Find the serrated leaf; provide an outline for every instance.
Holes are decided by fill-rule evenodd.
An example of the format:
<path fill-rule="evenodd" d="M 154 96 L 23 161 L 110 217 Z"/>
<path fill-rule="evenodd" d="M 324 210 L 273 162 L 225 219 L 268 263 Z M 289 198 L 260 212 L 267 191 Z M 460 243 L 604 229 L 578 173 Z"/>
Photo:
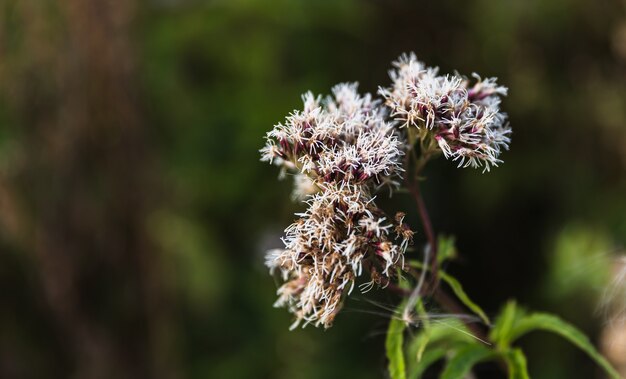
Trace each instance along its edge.
<path fill-rule="evenodd" d="M 517 349 L 512 349 L 503 354 L 508 370 L 508 379 L 530 379 L 527 369 L 526 357 L 521 349 L 515 348 Z"/>
<path fill-rule="evenodd" d="M 458 280 L 446 273 L 440 270 L 439 274 L 442 280 L 443 280 L 449 285 L 456 296 L 459 300 L 473 312 L 477 315 L 488 325 L 490 324 L 490 320 L 482 309 L 475 303 L 471 300 L 462 287 L 462 286 Z"/>
<path fill-rule="evenodd" d="M 406 374 L 405 361 L 403 349 L 403 344 L 404 340 L 403 338 L 404 330 L 406 326 L 404 322 L 396 318 L 392 318 L 389 324 L 385 344 L 388 361 L 388 369 L 391 379 L 406 379 Z"/>
<path fill-rule="evenodd" d="M 472 344 L 474 345 L 469 345 L 461 349 L 450 359 L 441 375 L 440 379 L 464 379 L 471 370 L 473 366 L 480 362 L 490 359 L 497 356 L 497 353 L 493 350 L 478 344 Z"/>
<path fill-rule="evenodd" d="M 620 375 L 602 355 L 600 354 L 589 340 L 586 335 L 570 324 L 553 315 L 541 313 L 534 313 L 518 320 L 514 324 L 510 332 L 510 340 L 513 341 L 531 331 L 538 330 L 550 331 L 561 336 L 585 352 L 613 378 L 620 379 Z"/>

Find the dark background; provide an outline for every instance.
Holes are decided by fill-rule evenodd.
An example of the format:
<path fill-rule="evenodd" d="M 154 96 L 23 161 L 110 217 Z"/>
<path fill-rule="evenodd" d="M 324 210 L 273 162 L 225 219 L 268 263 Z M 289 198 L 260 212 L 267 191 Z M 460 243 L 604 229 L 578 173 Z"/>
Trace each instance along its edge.
<path fill-rule="evenodd" d="M 303 206 L 289 202 L 290 181 L 277 181 L 278 169 L 258 161 L 264 133 L 301 104 L 299 95 L 309 89 L 325 95 L 336 82 L 359 81 L 361 91 L 375 92 L 379 85 L 388 85 L 389 63 L 404 51 L 415 51 L 420 59 L 445 71 L 496 77 L 511 90 L 503 105 L 514 129 L 511 151 L 503 153 L 504 164 L 487 175 L 440 160 L 427 167 L 425 195 L 437 232 L 456 235 L 460 259 L 446 268 L 462 281 L 470 295 L 493 316 L 509 297 L 530 308 L 555 312 L 583 329 L 596 343 L 611 316 L 598 307 L 615 258 L 625 253 L 626 227 L 626 3 L 616 0 L 398 1 L 224 1 L 158 0 L 148 1 L 4 0 L 0 2 L 0 378 L 385 378 L 384 333 L 388 318 L 363 312 L 372 307 L 354 297 L 329 331 L 312 328 L 289 332 L 290 316 L 285 310 L 272 308 L 277 284 L 262 264 L 265 249 L 280 246 L 279 235 Z M 538 333 L 523 340 L 533 378 L 601 378 L 588 358 L 557 338 Z M 407 211 L 410 225 L 420 227 L 409 197 L 399 194 L 382 206 Z M 377 299 L 391 306 L 399 300 L 378 290 Z M 500 377 L 488 369 L 478 377 Z"/>

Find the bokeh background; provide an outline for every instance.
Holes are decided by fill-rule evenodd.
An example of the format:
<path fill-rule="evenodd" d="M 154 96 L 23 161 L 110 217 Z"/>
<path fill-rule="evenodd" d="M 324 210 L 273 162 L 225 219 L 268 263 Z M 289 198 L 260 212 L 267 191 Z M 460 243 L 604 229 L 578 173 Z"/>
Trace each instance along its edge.
<path fill-rule="evenodd" d="M 509 297 L 532 309 L 553 311 L 580 327 L 617 362 L 625 357 L 626 340 L 607 342 L 615 307 L 601 307 L 626 244 L 626 2 L 616 0 L 399 1 L 201 0 L 1 0 L 0 5 L 0 378 L 385 378 L 384 333 L 388 317 L 366 313 L 372 307 L 355 296 L 330 330 L 308 328 L 289 332 L 290 317 L 285 310 L 272 308 L 277 284 L 263 265 L 263 251 L 280 245 L 279 236 L 302 206 L 289 201 L 291 181 L 277 181 L 277 169 L 258 161 L 264 133 L 300 104 L 300 94 L 308 90 L 325 94 L 336 82 L 359 81 L 361 91 L 375 92 L 379 85 L 387 85 L 390 62 L 404 51 L 415 51 L 420 59 L 445 71 L 496 77 L 511 90 L 503 105 L 514 129 L 511 151 L 503 153 L 504 164 L 487 175 L 440 160 L 427 168 L 425 194 L 437 232 L 455 235 L 461 259 L 446 268 L 461 279 L 470 295 L 493 315 Z M 585 356 L 555 337 L 536 333 L 522 342 L 534 378 L 600 378 L 597 369 Z M 410 225 L 420 228 L 410 200 L 400 193 L 384 206 L 407 210 Z M 503 377 L 496 369 L 485 367 L 478 377 Z M 379 291 L 378 300 L 392 306 L 398 299 Z"/>

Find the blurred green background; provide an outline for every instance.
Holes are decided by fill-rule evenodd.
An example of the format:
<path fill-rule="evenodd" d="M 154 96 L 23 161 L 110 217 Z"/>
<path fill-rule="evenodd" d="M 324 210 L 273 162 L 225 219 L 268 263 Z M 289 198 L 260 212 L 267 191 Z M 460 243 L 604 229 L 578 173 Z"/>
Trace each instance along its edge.
<path fill-rule="evenodd" d="M 597 343 L 610 314 L 598 305 L 626 241 L 626 2 L 616 0 L 394 1 L 126 0 L 1 0 L 0 15 L 0 378 L 385 378 L 384 333 L 388 318 L 364 312 L 369 307 L 356 295 L 329 331 L 311 328 L 289 332 L 290 316 L 285 310 L 272 308 L 277 284 L 263 265 L 264 250 L 280 246 L 280 234 L 303 206 L 289 202 L 290 181 L 277 181 L 278 169 L 258 161 L 264 133 L 300 104 L 300 94 L 308 90 L 324 94 L 337 82 L 358 81 L 362 91 L 375 92 L 379 85 L 388 85 L 389 63 L 404 51 L 415 51 L 420 59 L 445 71 L 496 77 L 511 90 L 503 105 L 514 129 L 511 151 L 503 153 L 504 164 L 487 175 L 440 160 L 428 167 L 425 195 L 437 232 L 456 235 L 461 259 L 447 268 L 459 277 L 472 297 L 493 315 L 509 297 L 531 308 L 552 311 L 582 328 Z M 536 378 L 601 378 L 589 359 L 557 338 L 537 333 L 521 344 L 529 356 L 530 373 Z M 382 205 L 407 211 L 410 225 L 420 228 L 411 201 L 401 193 Z M 496 369 L 486 367 L 477 377 L 502 377 Z M 378 290 L 378 300 L 391 305 L 399 300 Z"/>

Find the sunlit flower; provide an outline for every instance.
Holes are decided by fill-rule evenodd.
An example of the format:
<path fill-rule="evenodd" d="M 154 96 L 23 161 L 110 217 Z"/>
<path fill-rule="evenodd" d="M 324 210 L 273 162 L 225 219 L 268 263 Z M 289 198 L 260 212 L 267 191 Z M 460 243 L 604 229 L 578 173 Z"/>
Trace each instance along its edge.
<path fill-rule="evenodd" d="M 339 84 L 332 89 L 333 95 L 323 100 L 309 92 L 303 95 L 303 111 L 295 111 L 287 117 L 285 122 L 278 124 L 267 134 L 265 147 L 261 149 L 262 159 L 280 166 L 285 170 L 299 172 L 308 176 L 314 182 L 366 183 L 378 186 L 386 184 L 395 185 L 402 171 L 401 164 L 404 144 L 391 124 L 385 121 L 386 110 L 368 94 L 362 96 L 358 94 L 356 82 L 351 84 Z"/>
<path fill-rule="evenodd" d="M 421 139 L 434 139 L 446 158 L 457 161 L 459 167 L 484 167 L 484 171 L 489 171 L 492 166 L 497 166 L 501 161 L 499 157 L 501 150 L 508 148 L 511 130 L 507 123 L 507 116 L 499 108 L 501 97 L 507 95 L 507 88 L 497 85 L 495 78 L 482 79 L 474 73 L 476 83 L 471 85 L 468 79 L 455 75 L 439 75 L 438 68 L 427 67 L 412 54 L 403 55 L 393 63 L 394 69 L 389 72 L 393 85 L 389 88 L 382 88 L 378 91 L 385 99 L 385 103 L 391 110 L 391 115 L 405 127 L 419 129 Z"/>

